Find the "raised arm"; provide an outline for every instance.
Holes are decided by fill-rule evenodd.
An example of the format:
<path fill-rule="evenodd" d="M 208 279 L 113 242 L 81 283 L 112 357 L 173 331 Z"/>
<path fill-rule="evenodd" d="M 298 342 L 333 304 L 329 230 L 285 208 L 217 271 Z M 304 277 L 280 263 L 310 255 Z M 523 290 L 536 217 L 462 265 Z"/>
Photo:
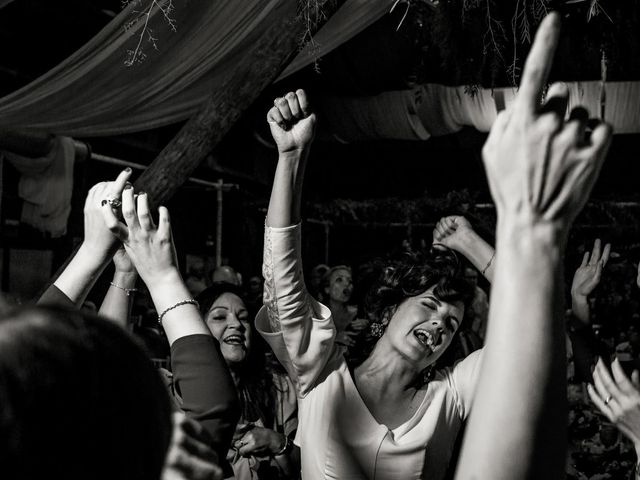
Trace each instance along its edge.
<path fill-rule="evenodd" d="M 133 302 L 133 296 L 136 291 L 136 283 L 138 275 L 133 264 L 129 258 L 124 247 L 120 247 L 113 256 L 113 262 L 115 266 L 114 275 L 109 288 L 99 310 L 99 314 L 112 320 L 124 328 L 128 327 L 130 313 Z"/>
<path fill-rule="evenodd" d="M 577 268 L 573 278 L 571 289 L 572 313 L 570 319 L 568 335 L 572 345 L 575 369 L 575 380 L 587 382 L 591 379 L 591 370 L 598 355 L 606 354 L 608 349 L 594 334 L 591 328 L 590 309 L 587 297 L 593 292 L 600 282 L 602 272 L 607 262 L 610 252 L 610 244 L 606 244 L 601 253 L 601 241 L 596 238 L 592 252 L 585 252 L 581 265 Z"/>
<path fill-rule="evenodd" d="M 494 269 L 495 249 L 476 233 L 468 220 L 462 216 L 448 216 L 440 219 L 436 225 L 433 234 L 433 244 L 437 246 L 439 244 L 446 246 L 464 255 L 483 276 L 490 282 L 492 281 Z"/>
<path fill-rule="evenodd" d="M 285 367 L 299 394 L 304 395 L 313 385 L 334 351 L 335 330 L 329 309 L 314 300 L 306 288 L 302 274 L 300 213 L 303 179 L 306 161 L 315 130 L 315 116 L 311 111 L 305 92 L 298 90 L 276 99 L 267 116 L 272 135 L 277 144 L 279 156 L 266 220 L 263 267 L 264 282 L 264 306 L 256 316 L 256 327 Z"/>
<path fill-rule="evenodd" d="M 183 337 L 196 334 L 211 335 L 201 316 L 196 304 L 185 285 L 179 270 L 173 242 L 169 213 L 165 207 L 160 207 L 158 225 L 155 224 L 150 211 L 147 195 L 143 193 L 134 198 L 134 189 L 129 185 L 122 191 L 122 211 L 125 223 L 121 223 L 107 204 L 102 207 L 105 224 L 120 240 L 143 281 L 147 286 L 170 344 Z"/>
<path fill-rule="evenodd" d="M 553 12 L 541 23 L 524 69 L 520 89 L 512 106 L 498 116 L 483 150 L 483 158 L 498 216 L 495 268 L 487 340 L 475 401 L 470 416 L 456 478 L 461 479 L 491 479 L 564 478 L 566 439 L 566 369 L 564 323 L 562 313 L 562 257 L 571 223 L 586 201 L 600 170 L 611 136 L 610 127 L 600 125 L 585 139 L 585 122 L 577 119 L 564 123 L 568 92 L 565 85 L 555 84 L 549 89 L 546 103 L 540 102 L 558 40 L 560 28 L 559 16 Z"/>
<path fill-rule="evenodd" d="M 117 209 L 120 196 L 131 175 L 131 169 L 126 169 L 119 174 L 115 181 L 97 183 L 88 193 L 84 208 L 84 239 L 80 247 L 71 261 L 49 289 L 40 299 L 39 303 L 51 303 L 51 299 L 56 298 L 52 291 L 56 289 L 61 292 L 77 307 L 81 306 L 89 292 L 112 257 L 117 247 L 116 239 L 104 224 L 101 213 L 101 208 L 109 208 L 114 216 Z M 102 207 L 103 202 L 107 207 Z"/>
<path fill-rule="evenodd" d="M 273 250 L 267 250 L 271 245 L 269 236 L 272 228 L 282 228 L 293 227 L 299 224 L 301 220 L 300 210 L 305 167 L 311 143 L 315 133 L 315 114 L 311 112 L 305 90 L 296 90 L 274 100 L 274 105 L 267 114 L 267 120 L 278 149 L 278 160 L 266 219 L 265 248 L 265 302 L 269 307 L 269 320 L 271 332 L 281 331 L 280 315 L 273 314 L 278 308 L 275 290 L 275 279 L 270 274 L 273 269 L 268 266 L 268 260 L 273 261 Z M 304 297 L 307 292 L 301 277 L 289 281 L 300 283 L 298 295 L 302 304 L 306 303 Z M 291 259 L 301 268 L 300 251 L 294 251 Z M 293 248 L 297 248 L 294 241 Z M 271 255 L 271 259 L 266 258 Z"/>
<path fill-rule="evenodd" d="M 119 221 L 107 204 L 102 210 L 106 225 L 121 241 L 140 276 L 148 288 L 171 347 L 174 382 L 181 397 L 183 410 L 201 422 L 213 440 L 213 445 L 220 459 L 224 459 L 231 443 L 234 429 L 239 416 L 239 407 L 235 388 L 217 341 L 211 334 L 200 314 L 195 301 L 191 298 L 179 272 L 172 235 L 168 209 L 159 207 L 159 220 L 157 225 L 152 218 L 146 194 L 142 193 L 134 200 L 133 188 L 129 187 L 122 192 L 122 210 L 125 224 Z"/>
<path fill-rule="evenodd" d="M 585 252 L 581 265 L 576 270 L 573 277 L 571 289 L 572 311 L 574 316 L 578 320 L 585 326 L 590 326 L 590 313 L 588 297 L 595 289 L 599 285 L 603 269 L 605 267 L 609 257 L 611 246 L 608 242 L 601 253 L 601 243 L 600 239 L 596 239 L 591 254 L 589 251 Z"/>
<path fill-rule="evenodd" d="M 267 114 L 267 119 L 273 137 L 277 145 L 279 157 L 273 184 L 266 220 L 266 226 L 275 228 L 287 227 L 298 224 L 301 219 L 300 212 L 301 208 L 302 188 L 307 157 L 315 132 L 315 114 L 311 112 L 306 94 L 303 89 L 295 92 L 290 92 L 284 97 L 275 99 L 274 105 Z"/>

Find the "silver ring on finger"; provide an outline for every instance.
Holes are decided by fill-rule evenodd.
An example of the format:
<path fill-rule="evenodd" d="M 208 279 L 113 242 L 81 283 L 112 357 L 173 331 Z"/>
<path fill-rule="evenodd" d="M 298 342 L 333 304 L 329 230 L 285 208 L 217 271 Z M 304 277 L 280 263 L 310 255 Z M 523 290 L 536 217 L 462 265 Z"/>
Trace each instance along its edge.
<path fill-rule="evenodd" d="M 120 200 L 116 198 L 109 198 L 111 199 L 106 199 L 102 200 L 101 205 L 103 206 L 107 204 L 112 208 L 120 208 L 122 204 L 121 200 Z"/>
<path fill-rule="evenodd" d="M 613 395 L 607 395 L 609 396 L 605 399 L 604 404 L 607 405 L 609 404 L 613 397 L 611 396 Z"/>

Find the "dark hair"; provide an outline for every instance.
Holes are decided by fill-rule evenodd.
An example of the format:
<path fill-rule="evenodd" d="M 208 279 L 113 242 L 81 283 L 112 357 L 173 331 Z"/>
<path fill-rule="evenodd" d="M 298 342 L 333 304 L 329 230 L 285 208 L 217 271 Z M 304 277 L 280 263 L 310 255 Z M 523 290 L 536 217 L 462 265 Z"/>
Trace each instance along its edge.
<path fill-rule="evenodd" d="M 352 365 L 357 365 L 366 359 L 373 349 L 382 332 L 386 329 L 386 321 L 404 299 L 422 294 L 435 285 L 434 295 L 442 301 L 450 303 L 461 301 L 465 307 L 465 317 L 468 316 L 474 293 L 473 286 L 464 277 L 464 267 L 453 250 L 440 246 L 436 249 L 432 248 L 429 253 L 417 252 L 405 252 L 398 258 L 389 260 L 380 265 L 382 271 L 365 296 L 365 310 L 373 328 L 360 337 L 358 343 L 353 349 Z M 445 353 L 438 364 L 446 364 L 451 360 Z M 378 330 L 377 335 L 373 333 L 376 328 Z"/>
<path fill-rule="evenodd" d="M 256 334 L 254 322 L 251 322 L 252 328 L 250 334 L 251 343 L 252 347 L 239 371 L 237 388 L 242 412 L 241 420 L 245 422 L 253 422 L 260 419 L 266 427 L 273 424 L 275 410 L 275 397 L 276 387 L 273 382 L 272 375 L 272 370 L 266 357 L 268 346 L 262 338 Z M 199 302 L 201 314 L 205 317 L 217 299 L 225 293 L 231 293 L 236 295 L 245 303 L 244 295 L 241 288 L 227 282 L 216 282 L 198 295 L 195 299 Z"/>
<path fill-rule="evenodd" d="M 84 311 L 37 307 L 28 307 L 9 312 L 0 319 L 0 462 L 3 479 L 63 478 L 68 479 L 142 479 L 157 480 L 160 476 L 171 435 L 171 411 L 168 394 L 156 370 L 140 345 L 118 326 Z"/>
<path fill-rule="evenodd" d="M 243 291 L 241 287 L 228 282 L 215 282 L 197 295 L 196 298 L 199 304 L 201 313 L 206 320 L 206 314 L 207 314 L 216 300 L 224 293 L 231 293 L 236 295 L 244 302 L 245 300 Z"/>
<path fill-rule="evenodd" d="M 397 260 L 389 262 L 384 268 L 377 281 L 369 291 L 365 299 L 365 308 L 370 319 L 375 322 L 381 322 L 388 311 L 395 308 L 406 298 L 418 295 L 435 286 L 434 295 L 441 300 L 450 303 L 462 300 L 466 308 L 470 305 L 473 298 L 473 286 L 464 278 L 464 268 L 453 251 L 443 246 L 437 249 L 433 249 L 427 254 L 415 252 L 406 252 Z"/>

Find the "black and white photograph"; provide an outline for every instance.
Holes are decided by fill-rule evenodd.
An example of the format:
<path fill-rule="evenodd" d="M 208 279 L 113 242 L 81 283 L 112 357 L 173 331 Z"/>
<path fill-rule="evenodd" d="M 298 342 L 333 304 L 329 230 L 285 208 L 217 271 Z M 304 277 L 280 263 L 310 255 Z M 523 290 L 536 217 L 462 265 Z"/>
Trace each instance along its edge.
<path fill-rule="evenodd" d="M 0 0 L 0 480 L 640 480 L 640 0 Z"/>

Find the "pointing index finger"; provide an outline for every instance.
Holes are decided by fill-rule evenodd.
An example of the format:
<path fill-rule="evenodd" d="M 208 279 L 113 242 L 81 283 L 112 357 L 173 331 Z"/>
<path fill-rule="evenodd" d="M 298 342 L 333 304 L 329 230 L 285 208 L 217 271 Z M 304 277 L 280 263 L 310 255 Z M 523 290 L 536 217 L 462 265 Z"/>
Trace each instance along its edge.
<path fill-rule="evenodd" d="M 122 192 L 130 177 L 132 172 L 131 168 L 126 168 L 120 173 L 111 186 L 112 191 L 111 193 L 115 198 L 119 198 Z"/>
<path fill-rule="evenodd" d="M 518 93 L 515 101 L 516 111 L 526 115 L 532 115 L 536 113 L 539 107 L 541 95 L 549 74 L 558 42 L 560 29 L 560 19 L 558 13 L 552 12 L 543 19 L 537 31 L 533 44 L 526 61 Z"/>

